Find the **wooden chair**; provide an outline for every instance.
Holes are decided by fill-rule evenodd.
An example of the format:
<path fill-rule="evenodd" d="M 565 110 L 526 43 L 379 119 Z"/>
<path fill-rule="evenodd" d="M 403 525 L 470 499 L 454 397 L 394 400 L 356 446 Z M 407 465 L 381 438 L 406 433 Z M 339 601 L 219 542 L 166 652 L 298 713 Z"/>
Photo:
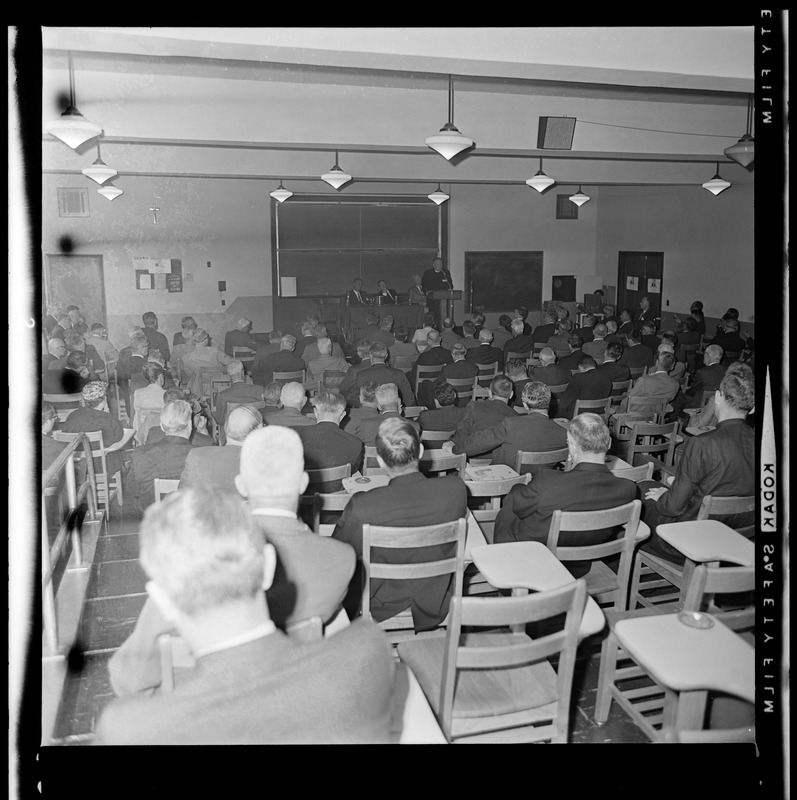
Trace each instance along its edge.
<path fill-rule="evenodd" d="M 400 659 L 412 669 L 433 709 L 448 741 L 494 742 L 568 741 L 571 695 L 579 628 L 586 601 L 586 587 L 582 579 L 560 588 L 527 596 L 490 598 L 452 598 L 449 627 L 445 635 L 399 643 L 397 648 Z M 565 615 L 555 632 L 533 639 L 522 633 L 500 632 L 474 632 L 472 628 L 493 628 L 522 623 L 537 623 Z M 557 652 L 558 656 L 556 670 L 548 659 Z"/>
<path fill-rule="evenodd" d="M 351 476 L 351 464 L 347 463 L 339 466 L 314 469 L 306 469 L 309 479 L 309 484 L 310 490 L 306 493 L 310 494 L 316 492 L 312 487 L 340 480 Z"/>
<path fill-rule="evenodd" d="M 250 348 L 241 346 L 233 346 L 232 351 L 233 358 L 239 360 L 244 366 L 245 370 L 250 371 L 256 354 L 256 351 Z"/>
<path fill-rule="evenodd" d="M 674 466 L 675 450 L 678 440 L 678 434 L 680 427 L 680 422 L 661 424 L 642 422 L 634 422 L 629 433 L 615 432 L 614 438 L 618 445 L 618 454 L 632 466 L 637 466 L 639 460 L 646 461 L 648 459 L 638 459 L 637 456 L 651 456 L 663 466 L 670 467 Z M 623 454 L 619 452 L 627 441 Z"/>
<path fill-rule="evenodd" d="M 121 469 L 112 475 L 108 474 L 106 454 L 102 432 L 98 431 L 82 433 L 67 433 L 60 431 L 53 431 L 52 436 L 55 441 L 70 443 L 75 439 L 84 436 L 90 441 L 92 451 L 97 493 L 97 503 L 104 508 L 107 518 L 110 519 L 110 506 L 115 497 L 121 509 L 123 502 L 122 476 Z"/>
<path fill-rule="evenodd" d="M 700 345 L 699 343 L 692 345 L 680 345 L 679 350 L 683 352 L 687 368 L 687 373 L 691 373 L 695 371 L 697 367 L 697 356 Z"/>
<path fill-rule="evenodd" d="M 414 580 L 439 576 L 452 575 L 454 582 L 452 599 L 462 595 L 466 530 L 466 522 L 464 518 L 434 525 L 413 527 L 392 527 L 363 524 L 362 563 L 363 567 L 362 614 L 364 618 L 371 619 L 371 579 L 386 580 Z M 372 560 L 372 548 L 385 548 L 393 550 L 414 551 L 431 546 L 443 546 L 452 545 L 451 556 L 430 561 L 408 560 L 412 557 L 408 552 L 402 556 L 408 559 L 402 563 L 383 563 Z M 393 644 L 416 636 L 411 611 L 407 609 L 393 617 L 378 623 L 387 634 Z M 432 631 L 417 634 L 418 636 L 433 635 Z"/>
<path fill-rule="evenodd" d="M 421 383 L 426 380 L 433 380 L 439 376 L 442 370 L 444 365 L 440 364 L 441 365 L 417 365 L 416 368 L 415 384 L 414 389 L 416 396 L 417 394 Z"/>
<path fill-rule="evenodd" d="M 225 388 L 232 383 L 224 368 L 216 366 L 205 366 L 200 368 L 199 373 L 201 384 L 200 394 L 207 399 L 212 412 L 214 405 L 215 399 L 213 387 L 214 383 Z"/>
<path fill-rule="evenodd" d="M 629 503 L 613 508 L 595 511 L 576 512 L 557 510 L 553 513 L 548 535 L 547 546 L 561 562 L 580 561 L 591 561 L 592 565 L 585 578 L 588 592 L 600 603 L 611 603 L 614 608 L 624 610 L 628 607 L 628 593 L 633 558 L 641 512 L 641 500 L 635 500 Z M 578 546 L 563 546 L 558 543 L 562 531 L 595 531 L 623 525 L 625 533 L 619 538 L 604 543 Z M 616 573 L 606 565 L 602 559 L 620 556 Z"/>
<path fill-rule="evenodd" d="M 427 410 L 425 406 L 408 406 L 403 409 L 403 416 L 407 419 L 417 419 L 423 411 Z"/>
<path fill-rule="evenodd" d="M 433 450 L 438 450 L 442 448 L 442 443 L 449 440 L 455 431 L 453 429 L 448 431 L 425 430 L 421 431 L 420 439 L 423 444 L 426 451 Z"/>
<path fill-rule="evenodd" d="M 447 378 L 445 381 L 455 389 L 457 396 L 457 406 L 464 407 L 469 401 L 473 399 L 475 390 L 477 384 L 478 378 Z"/>
<path fill-rule="evenodd" d="M 407 372 L 411 371 L 414 365 L 417 360 L 417 356 L 405 355 L 401 355 L 397 356 L 391 356 L 391 366 L 404 372 Z"/>
<path fill-rule="evenodd" d="M 500 508 L 484 508 L 482 509 L 473 509 L 469 511 L 478 524 L 488 544 L 494 544 L 494 531 L 495 521 Z"/>
<path fill-rule="evenodd" d="M 567 460 L 569 453 L 569 449 L 566 447 L 555 450 L 535 452 L 529 451 L 518 451 L 515 467 L 515 471 L 522 474 L 524 466 L 533 466 L 552 465 L 561 463 Z"/>
<path fill-rule="evenodd" d="M 120 395 L 116 369 L 117 361 L 106 361 L 106 373 L 108 382 L 109 398 L 109 405 L 112 406 L 112 411 L 121 422 L 122 416 L 120 401 Z"/>
<path fill-rule="evenodd" d="M 334 525 L 321 523 L 321 515 L 322 511 L 337 512 L 343 511 L 353 495 L 347 492 L 325 493 L 316 492 L 312 495 L 303 495 L 300 499 L 301 506 L 311 508 L 314 533 L 321 535 L 331 535 Z"/>
<path fill-rule="evenodd" d="M 385 470 L 378 465 L 376 447 L 372 445 L 366 445 L 365 449 L 362 472 L 364 476 L 381 475 L 385 475 L 387 474 Z"/>
<path fill-rule="evenodd" d="M 588 400 L 584 399 L 577 399 L 574 406 L 573 417 L 577 416 L 579 413 L 588 412 L 597 414 L 608 424 L 612 401 L 610 396 L 605 398 Z"/>
<path fill-rule="evenodd" d="M 160 502 L 166 494 L 178 491 L 179 489 L 180 479 L 174 479 L 154 478 L 154 487 L 155 501 Z"/>
<path fill-rule="evenodd" d="M 748 741 L 747 737 L 738 738 L 740 731 L 684 732 L 684 739 L 677 735 L 678 731 L 665 724 L 665 708 L 668 703 L 671 710 L 677 699 L 674 693 L 654 681 L 620 646 L 614 631 L 619 620 L 670 613 L 681 609 L 681 605 L 672 603 L 656 607 L 618 612 L 610 610 L 605 612 L 610 634 L 603 640 L 594 719 L 601 726 L 608 718 L 612 700 L 616 701 L 637 726 L 653 741 Z M 702 564 L 695 568 L 687 589 L 683 610 L 709 612 L 733 630 L 748 636 L 755 623 L 755 609 L 754 605 L 723 612 L 715 603 L 717 595 L 747 593 L 753 591 L 755 586 L 755 567 L 720 567 Z M 727 691 L 727 687 L 717 685 L 709 688 Z"/>
<path fill-rule="evenodd" d="M 631 480 L 637 483 L 644 481 L 652 480 L 654 469 L 654 465 L 651 461 L 647 463 L 636 467 L 623 469 L 613 470 L 613 476 Z"/>
<path fill-rule="evenodd" d="M 272 381 L 284 384 L 288 382 L 296 382 L 304 384 L 306 380 L 306 370 L 302 369 L 303 370 L 289 371 L 282 371 L 284 372 L 275 371 L 272 377 Z"/>
<path fill-rule="evenodd" d="M 83 398 L 82 393 L 64 394 L 48 393 L 44 393 L 42 398 L 44 402 L 48 402 L 52 404 L 57 415 L 59 421 L 64 422 L 72 412 L 77 408 L 85 405 Z"/>
<path fill-rule="evenodd" d="M 648 367 L 630 367 L 629 369 L 632 385 L 642 376 L 647 373 Z"/>
<path fill-rule="evenodd" d="M 620 402 L 625 398 L 630 390 L 632 383 L 630 379 L 626 381 L 612 381 L 612 392 L 610 398 L 612 406 L 619 406 Z"/>
<path fill-rule="evenodd" d="M 346 377 L 347 373 L 339 370 L 324 370 L 319 374 L 318 385 L 318 392 L 327 391 L 339 393 L 339 387 Z"/>
<path fill-rule="evenodd" d="M 531 360 L 532 354 L 531 352 L 525 352 L 525 353 L 509 351 L 505 356 L 505 363 L 511 360 L 518 360 L 527 365 L 527 367 L 530 360 Z"/>
<path fill-rule="evenodd" d="M 693 571 L 693 565 L 687 560 L 683 566 L 643 550 L 639 550 L 635 558 L 631 585 L 630 606 L 632 610 L 639 606 L 651 608 L 680 600 Z M 707 495 L 702 500 L 696 520 L 706 520 L 720 515 L 745 513 L 755 511 L 755 496 L 733 496 L 724 498 Z M 755 530 L 755 525 L 740 528 L 736 531 L 748 538 Z"/>
<path fill-rule="evenodd" d="M 531 474 L 527 473 L 519 476 L 496 480 L 475 481 L 469 480 L 465 481 L 469 497 L 476 501 L 481 508 L 498 510 L 501 506 L 501 499 L 517 484 L 527 485 L 531 479 Z"/>
<path fill-rule="evenodd" d="M 457 455 L 451 454 L 439 455 L 440 451 L 426 451 L 419 461 L 419 471 L 427 475 L 437 475 L 437 477 L 445 477 L 450 471 L 456 471 L 460 478 L 465 479 L 465 471 L 467 463 L 467 457 L 464 453 Z"/>
<path fill-rule="evenodd" d="M 491 364 L 477 364 L 479 371 L 476 377 L 476 385 L 477 385 L 483 388 L 489 387 L 491 380 L 499 374 L 498 365 L 498 361 Z"/>

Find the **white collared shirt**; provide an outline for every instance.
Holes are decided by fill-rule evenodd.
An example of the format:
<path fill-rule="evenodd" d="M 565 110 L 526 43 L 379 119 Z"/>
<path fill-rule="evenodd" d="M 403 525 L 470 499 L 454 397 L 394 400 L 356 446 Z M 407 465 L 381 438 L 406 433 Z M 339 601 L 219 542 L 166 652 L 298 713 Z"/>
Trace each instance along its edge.
<path fill-rule="evenodd" d="M 195 651 L 195 657 L 199 658 L 206 655 L 242 645 L 271 634 L 276 630 L 276 626 L 270 619 L 261 624 L 245 632 L 229 638 L 209 647 Z"/>

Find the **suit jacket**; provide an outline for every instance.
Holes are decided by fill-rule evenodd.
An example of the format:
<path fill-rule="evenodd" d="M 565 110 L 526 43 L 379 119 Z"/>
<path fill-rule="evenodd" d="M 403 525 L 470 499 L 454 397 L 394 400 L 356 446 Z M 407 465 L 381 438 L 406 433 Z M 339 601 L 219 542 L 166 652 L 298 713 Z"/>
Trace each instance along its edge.
<path fill-rule="evenodd" d="M 454 452 L 465 452 L 469 457 L 492 453 L 491 464 L 503 464 L 515 469 L 518 451 L 546 452 L 567 447 L 566 430 L 541 412 L 532 412 L 526 415 L 517 415 L 505 419 L 492 427 L 473 433 L 466 437 L 460 437 L 458 432 L 454 439 Z"/>
<path fill-rule="evenodd" d="M 746 344 L 745 340 L 736 332 L 725 332 L 723 331 L 714 337 L 709 343 L 718 345 L 723 348 L 724 353 L 739 353 L 745 348 Z"/>
<path fill-rule="evenodd" d="M 506 343 L 515 337 L 512 332 L 502 327 L 489 329 L 493 332 L 493 339 L 492 344 L 493 346 L 503 350 Z"/>
<path fill-rule="evenodd" d="M 341 426 L 343 430 L 352 435 L 356 436 L 364 441 L 365 432 L 369 422 L 382 419 L 377 408 L 362 406 L 349 410 Z"/>
<path fill-rule="evenodd" d="M 191 449 L 185 460 L 184 468 L 180 477 L 180 488 L 192 487 L 208 489 L 212 488 L 232 492 L 237 492 L 233 481 L 239 471 L 240 447 L 235 445 L 226 445 L 222 447 L 195 447 Z"/>
<path fill-rule="evenodd" d="M 508 417 L 515 417 L 519 416 L 511 406 L 501 400 L 489 399 L 469 402 L 465 408 L 465 414 L 456 429 L 455 442 L 464 441 L 473 434 L 493 427 Z"/>
<path fill-rule="evenodd" d="M 432 267 L 423 273 L 422 278 L 422 289 L 427 295 L 433 291 L 445 291 L 453 289 L 453 280 L 450 271 L 444 268 L 438 273 Z M 435 305 L 438 301 L 431 300 Z"/>
<path fill-rule="evenodd" d="M 537 326 L 534 330 L 532 336 L 533 342 L 536 343 L 545 344 L 551 336 L 555 335 L 555 323 L 548 323 Z"/>
<path fill-rule="evenodd" d="M 565 369 L 557 364 L 551 364 L 544 367 L 538 367 L 531 370 L 530 379 L 535 381 L 539 381 L 549 386 L 555 386 L 569 383 L 572 377 L 569 369 Z"/>
<path fill-rule="evenodd" d="M 165 435 L 160 426 L 160 415 L 158 414 L 156 419 L 150 420 L 153 426 L 149 428 L 145 444 L 148 445 L 163 441 Z M 188 441 L 195 447 L 215 447 L 216 443 L 212 437 L 206 434 L 202 434 L 194 427 Z"/>
<path fill-rule="evenodd" d="M 155 478 L 178 479 L 181 477 L 188 454 L 194 446 L 189 440 L 182 437 L 166 434 L 160 441 L 132 449 L 132 462 L 139 505 L 142 511 L 155 501 L 153 482 Z"/>
<path fill-rule="evenodd" d="M 644 404 L 658 402 L 670 403 L 676 396 L 680 388 L 680 384 L 664 372 L 657 372 L 652 374 L 643 375 L 631 388 L 626 399 L 621 403 L 621 408 L 631 411 L 635 410 L 636 401 L 644 401 Z"/>
<path fill-rule="evenodd" d="M 346 360 L 340 356 L 328 355 L 318 356 L 307 362 L 307 376 L 306 385 L 310 388 L 317 386 L 319 380 L 322 372 L 327 371 L 337 371 L 345 373 L 349 370 L 350 366 Z M 306 353 L 311 348 L 307 348 Z"/>
<path fill-rule="evenodd" d="M 347 305 L 365 305 L 370 296 L 368 293 L 361 290 L 358 295 L 353 288 L 346 293 L 346 299 Z"/>
<path fill-rule="evenodd" d="M 479 372 L 477 362 L 465 358 L 447 363 L 443 368 L 440 374 L 441 378 L 446 379 L 450 378 L 454 379 L 471 378 L 475 378 Z"/>
<path fill-rule="evenodd" d="M 519 353 L 530 354 L 533 348 L 534 341 L 531 336 L 521 334 L 510 339 L 503 345 L 504 360 L 509 352 L 515 352 Z"/>
<path fill-rule="evenodd" d="M 130 348 L 126 347 L 120 351 L 116 369 L 117 377 L 120 381 L 129 381 L 131 377 L 134 373 L 141 373 L 146 362 L 144 357 L 137 355 L 133 355 Z"/>
<path fill-rule="evenodd" d="M 578 369 L 578 362 L 586 353 L 580 349 L 573 352 L 569 356 L 564 356 L 558 359 L 558 366 L 572 373 L 572 371 Z"/>
<path fill-rule="evenodd" d="M 728 367 L 720 363 L 705 366 L 697 370 L 693 381 L 686 395 L 687 401 L 692 401 L 699 402 L 702 398 L 703 391 L 716 391 L 725 375 Z"/>
<path fill-rule="evenodd" d="M 297 340 L 294 351 L 293 351 L 296 356 L 302 358 L 305 348 L 316 343 L 317 341 L 313 335 L 296 338 Z"/>
<path fill-rule="evenodd" d="M 301 355 L 302 360 L 309 366 L 310 362 L 321 358 L 320 353 L 317 342 L 307 344 Z M 341 345 L 337 342 L 332 341 L 331 357 L 345 361 L 345 356 Z"/>
<path fill-rule="evenodd" d="M 525 386 L 528 383 L 532 380 L 530 377 L 513 382 L 513 392 L 511 405 L 514 409 L 522 406 L 522 393 Z M 568 380 L 571 374 L 568 371 Z"/>
<path fill-rule="evenodd" d="M 654 354 L 657 352 L 659 344 L 662 344 L 658 337 L 654 334 L 647 334 L 642 337 L 641 344 L 649 348 Z"/>
<path fill-rule="evenodd" d="M 426 430 L 433 431 L 455 431 L 459 423 L 465 415 L 466 409 L 455 406 L 445 406 L 424 411 L 419 414 L 418 421 L 422 431 Z M 432 443 L 424 443 L 424 447 L 428 449 Z"/>
<path fill-rule="evenodd" d="M 247 643 L 201 656 L 189 679 L 169 693 L 154 697 L 130 697 L 112 701 L 101 715 L 96 732 L 96 744 L 267 744 L 386 743 L 389 739 L 395 666 L 383 632 L 373 624 L 361 619 L 333 636 L 302 644 L 278 630 Z"/>
<path fill-rule="evenodd" d="M 399 303 L 399 298 L 396 290 L 388 287 L 385 293 L 380 290 L 380 291 L 373 295 L 374 302 L 378 305 L 394 305 Z"/>
<path fill-rule="evenodd" d="M 630 371 L 628 366 L 614 361 L 609 361 L 602 364 L 597 367 L 597 371 L 608 376 L 612 382 L 620 382 L 630 380 Z"/>
<path fill-rule="evenodd" d="M 165 335 L 158 331 L 151 328 L 144 327 L 144 334 L 149 344 L 150 353 L 154 350 L 159 350 L 165 361 L 168 365 L 170 358 L 170 350 L 168 340 Z"/>
<path fill-rule="evenodd" d="M 94 408 L 80 407 L 70 413 L 66 420 L 61 423 L 60 430 L 66 433 L 102 431 L 103 437 L 103 444 L 106 448 L 122 439 L 124 432 L 122 424 L 115 415 Z M 109 473 L 113 474 L 124 467 L 122 452 L 118 451 L 112 451 L 106 454 L 106 465 Z M 101 467 L 101 463 L 98 458 L 94 458 L 95 471 Z"/>
<path fill-rule="evenodd" d="M 462 341 L 462 337 L 457 334 L 451 329 L 446 329 L 444 328 L 441 333 L 441 347 L 450 351 L 453 345 L 454 344 Z"/>
<path fill-rule="evenodd" d="M 207 367 L 218 367 L 220 372 L 226 372 L 225 367 L 232 360 L 226 353 L 212 346 L 198 345 L 194 350 L 187 353 L 182 357 L 183 373 L 188 379 L 188 390 L 196 396 L 202 396 L 202 380 L 201 369 Z"/>
<path fill-rule="evenodd" d="M 340 394 L 346 397 L 348 403 L 352 406 L 359 406 L 359 389 L 364 383 L 372 381 L 380 385 L 387 383 L 396 383 L 403 406 L 410 406 L 414 404 L 415 397 L 404 372 L 382 363 L 376 363 L 357 371 L 350 370 L 346 377 L 339 387 Z"/>
<path fill-rule="evenodd" d="M 503 368 L 504 351 L 490 345 L 484 344 L 480 344 L 479 346 L 468 350 L 466 354 L 466 360 L 471 361 L 477 364 L 486 365 L 496 363 L 499 365 L 499 370 Z"/>
<path fill-rule="evenodd" d="M 637 327 L 640 327 L 642 323 L 647 322 L 653 322 L 655 318 L 655 313 L 652 307 L 645 310 L 640 310 L 637 315 L 635 320 Z"/>
<path fill-rule="evenodd" d="M 647 367 L 651 367 L 655 360 L 654 352 L 641 343 L 632 347 L 626 346 L 623 353 L 618 362 L 630 368 Z"/>
<path fill-rule="evenodd" d="M 551 518 L 555 510 L 572 511 L 596 511 L 615 507 L 632 501 L 636 498 L 637 488 L 633 481 L 614 476 L 604 464 L 580 463 L 570 471 L 540 470 L 528 485 L 514 486 L 504 500 L 495 522 L 494 543 L 529 541 L 547 542 Z M 558 542 L 563 546 L 581 546 L 611 541 L 619 533 L 612 528 L 593 531 L 562 532 Z M 589 572 L 590 562 L 564 562 L 575 578 Z"/>
<path fill-rule="evenodd" d="M 567 388 L 559 401 L 559 415 L 570 420 L 574 412 L 576 400 L 581 399 L 587 400 L 604 398 L 610 396 L 612 391 L 611 380 L 607 374 L 599 372 L 596 368 L 574 374 Z"/>
<path fill-rule="evenodd" d="M 364 454 L 364 445 L 362 440 L 344 431 L 337 425 L 327 420 L 311 426 L 296 427 L 296 430 L 302 440 L 304 451 L 305 469 L 319 469 L 339 466 L 347 463 L 351 464 L 351 474 L 362 469 Z M 313 489 L 313 483 L 306 493 L 315 491 L 328 492 L 335 492 L 343 489 L 342 481 L 338 480 L 316 484 L 317 488 Z"/>
<path fill-rule="evenodd" d="M 374 325 L 369 325 L 362 331 L 361 338 L 371 342 L 383 342 L 388 349 L 395 343 L 395 338 L 393 334 Z"/>
<path fill-rule="evenodd" d="M 252 365 L 252 375 L 254 383 L 263 386 L 272 382 L 274 372 L 292 372 L 306 369 L 306 364 L 295 352 L 287 350 L 281 350 L 275 353 L 267 353 L 262 356 L 259 350 Z"/>
<path fill-rule="evenodd" d="M 233 347 L 245 347 L 257 352 L 258 347 L 257 342 L 254 341 L 248 332 L 238 329 L 228 331 L 225 335 L 224 352 L 233 358 Z"/>
<path fill-rule="evenodd" d="M 237 381 L 227 388 L 219 392 L 216 399 L 214 417 L 219 424 L 223 424 L 225 420 L 226 411 L 228 403 L 232 403 L 241 404 L 262 402 L 263 386 L 255 384 L 250 384 L 243 381 Z"/>
<path fill-rule="evenodd" d="M 369 446 L 375 446 L 376 437 L 380 426 L 385 419 L 393 417 L 399 418 L 403 418 L 401 413 L 394 411 L 379 413 L 377 417 L 372 417 L 361 422 L 358 427 L 357 438 L 361 439 L 364 445 Z M 419 423 L 413 420 L 407 420 L 415 429 L 420 436 L 420 427 Z"/>
<path fill-rule="evenodd" d="M 266 425 L 274 425 L 288 427 L 295 427 L 314 426 L 317 424 L 314 416 L 306 415 L 293 408 L 287 407 L 266 415 L 265 419 Z"/>
<path fill-rule="evenodd" d="M 629 333 L 635 328 L 639 328 L 641 326 L 634 320 L 618 324 L 617 335 L 621 336 L 625 336 Z"/>
<path fill-rule="evenodd" d="M 563 334 L 556 334 L 549 338 L 545 345 L 556 351 L 567 351 L 569 354 L 568 346 L 570 333 L 565 333 Z"/>
<path fill-rule="evenodd" d="M 422 288 L 413 285 L 408 290 L 408 303 L 412 305 L 420 305 L 425 306 L 427 301 L 425 293 Z"/>
<path fill-rule="evenodd" d="M 607 343 L 606 339 L 601 339 L 597 340 L 593 339 L 592 341 L 584 343 L 582 347 L 583 354 L 592 356 L 598 364 L 602 363 L 605 355 L 605 351 Z M 578 368 L 577 364 L 572 368 Z"/>
<path fill-rule="evenodd" d="M 333 538 L 352 544 L 360 560 L 362 556 L 362 525 L 366 523 L 389 526 L 411 527 L 441 523 L 464 517 L 467 511 L 467 491 L 464 483 L 457 475 L 440 478 L 426 478 L 420 471 L 392 478 L 387 486 L 355 494 L 345 508 L 333 532 Z M 437 626 L 446 616 L 453 587 L 453 577 L 440 576 L 415 580 L 371 580 L 371 614 L 376 621 L 383 621 L 410 607 L 416 631 L 428 630 Z M 396 563 L 419 562 L 447 556 L 452 552 L 449 547 L 437 546 L 406 552 L 376 548 L 373 559 Z M 353 607 L 362 584 L 361 579 L 352 582 L 348 605 Z"/>
<path fill-rule="evenodd" d="M 585 326 L 583 327 L 575 328 L 573 333 L 578 335 L 582 337 L 582 342 L 591 342 L 594 338 L 594 328 L 590 326 Z"/>
<path fill-rule="evenodd" d="M 417 373 L 417 366 L 449 365 L 453 363 L 453 357 L 450 351 L 441 346 L 435 346 L 427 349 L 419 355 L 413 370 L 413 376 Z"/>

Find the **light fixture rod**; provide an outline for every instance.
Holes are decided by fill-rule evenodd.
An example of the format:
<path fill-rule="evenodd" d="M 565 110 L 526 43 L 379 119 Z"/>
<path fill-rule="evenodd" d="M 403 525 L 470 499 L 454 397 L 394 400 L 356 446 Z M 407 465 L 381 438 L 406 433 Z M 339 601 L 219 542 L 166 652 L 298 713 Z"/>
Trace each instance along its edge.
<path fill-rule="evenodd" d="M 453 79 L 452 75 L 449 75 L 449 117 L 448 121 L 452 126 L 454 123 L 454 102 L 453 83 Z"/>
<path fill-rule="evenodd" d="M 69 81 L 70 103 L 70 107 L 74 108 L 76 104 L 75 99 L 74 83 L 73 64 L 72 54 L 70 50 L 68 53 L 68 63 Z"/>

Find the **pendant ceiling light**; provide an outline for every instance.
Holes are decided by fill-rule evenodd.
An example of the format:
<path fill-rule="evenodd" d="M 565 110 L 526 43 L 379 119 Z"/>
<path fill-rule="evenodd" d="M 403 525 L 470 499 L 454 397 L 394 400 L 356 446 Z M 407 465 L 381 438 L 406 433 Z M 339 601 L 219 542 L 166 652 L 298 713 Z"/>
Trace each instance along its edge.
<path fill-rule="evenodd" d="M 449 195 L 441 190 L 440 183 L 435 191 L 428 195 L 428 198 L 434 202 L 438 205 L 441 204 L 449 199 Z"/>
<path fill-rule="evenodd" d="M 338 153 L 336 150 L 335 155 L 335 164 L 329 172 L 322 175 L 321 178 L 335 189 L 340 189 L 343 185 L 352 180 L 352 176 L 344 172 L 338 165 Z"/>
<path fill-rule="evenodd" d="M 712 179 L 702 184 L 702 187 L 716 196 L 732 185 L 730 182 L 721 178 L 718 171 L 718 162 L 716 168 L 717 171 Z"/>
<path fill-rule="evenodd" d="M 100 144 L 98 139 L 97 146 L 97 158 L 91 166 L 83 169 L 82 173 L 99 184 L 103 184 L 110 179 L 117 175 L 117 171 L 107 166 L 102 160 L 100 154 Z"/>
<path fill-rule="evenodd" d="M 449 74 L 449 113 L 448 122 L 440 129 L 439 133 L 425 139 L 426 145 L 435 150 L 445 158 L 449 160 L 459 153 L 473 146 L 474 142 L 460 133 L 453 123 L 454 100 L 453 91 L 453 79 Z"/>
<path fill-rule="evenodd" d="M 294 193 L 284 188 L 282 180 L 280 182 L 279 187 L 275 190 L 270 193 L 270 196 L 279 202 L 282 203 L 293 195 Z"/>
<path fill-rule="evenodd" d="M 74 79 L 71 52 L 68 56 L 69 74 L 69 105 L 63 112 L 59 120 L 45 124 L 45 132 L 49 133 L 59 139 L 72 148 L 76 149 L 86 142 L 102 133 L 102 128 L 86 120 L 78 110 L 75 102 Z"/>
<path fill-rule="evenodd" d="M 577 192 L 569 197 L 569 200 L 575 204 L 580 207 L 591 199 L 591 198 L 583 192 L 580 184 Z"/>
<path fill-rule="evenodd" d="M 753 96 L 749 95 L 748 101 L 747 122 L 746 132 L 738 142 L 724 150 L 724 154 L 746 168 L 753 164 L 754 160 L 754 139 L 751 133 L 753 117 Z"/>
<path fill-rule="evenodd" d="M 105 197 L 110 201 L 123 194 L 123 190 L 120 189 L 112 185 L 108 185 L 98 190 L 98 193 Z"/>
<path fill-rule="evenodd" d="M 542 171 L 542 158 L 540 158 L 540 170 L 531 178 L 526 180 L 526 184 L 541 193 L 547 188 L 555 183 L 555 179 L 548 176 Z"/>

